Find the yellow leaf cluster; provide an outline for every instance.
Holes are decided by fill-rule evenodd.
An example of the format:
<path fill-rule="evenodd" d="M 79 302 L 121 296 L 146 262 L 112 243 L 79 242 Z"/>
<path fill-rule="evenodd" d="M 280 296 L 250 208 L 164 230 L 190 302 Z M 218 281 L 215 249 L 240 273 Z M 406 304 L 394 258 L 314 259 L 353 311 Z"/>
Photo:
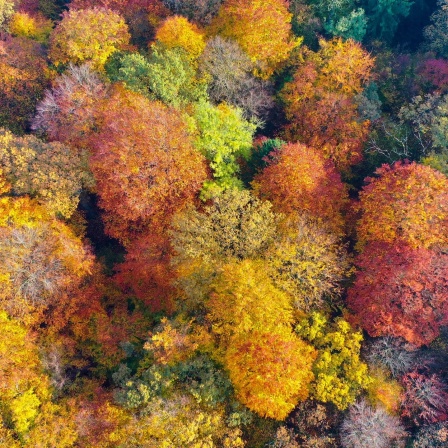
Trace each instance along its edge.
<path fill-rule="evenodd" d="M 252 329 L 266 332 L 273 331 L 278 331 L 282 328 L 289 329 L 293 321 L 291 297 L 274 286 L 266 271 L 266 264 L 262 261 L 244 260 L 231 262 L 223 266 L 212 284 L 210 298 L 206 304 L 209 312 L 208 316 L 212 323 L 213 332 L 221 337 L 221 343 L 226 345 L 231 337 L 249 333 Z"/>
<path fill-rule="evenodd" d="M 368 399 L 374 407 L 380 405 L 390 413 L 395 415 L 399 411 L 401 400 L 401 396 L 403 391 L 401 385 L 395 380 L 389 377 L 390 376 L 380 369 L 376 369 L 369 373 L 372 380 L 367 389 Z"/>
<path fill-rule="evenodd" d="M 210 336 L 203 327 L 193 323 L 193 321 L 187 322 L 182 322 L 176 321 L 170 322 L 167 318 L 163 318 L 161 322 L 162 327 L 160 331 L 151 335 L 149 339 L 144 345 L 144 349 L 152 352 L 157 363 L 172 365 L 184 361 L 193 355 L 200 347 L 204 347 L 211 344 L 211 340 Z"/>
<path fill-rule="evenodd" d="M 222 5 L 218 15 L 212 24 L 210 29 L 212 34 L 219 34 L 227 38 L 234 39 L 259 67 L 255 74 L 265 79 L 269 78 L 280 64 L 287 59 L 291 51 L 301 43 L 302 39 L 294 39 L 291 32 L 291 23 L 292 15 L 288 10 L 288 3 L 284 0 L 227 0 Z"/>
<path fill-rule="evenodd" d="M 76 63 L 91 62 L 94 68 L 101 70 L 110 55 L 117 50 L 124 49 L 129 42 L 130 36 L 126 23 L 120 15 L 106 8 L 95 7 L 90 9 L 72 10 L 64 13 L 62 19 L 52 33 L 50 39 L 50 48 L 49 55 L 51 60 L 57 65 L 66 64 L 70 62 Z"/>
<path fill-rule="evenodd" d="M 79 156 L 71 152 L 69 148 L 59 143 L 45 143 L 33 136 L 17 137 L 5 129 L 0 129 L 0 162 L 4 176 L 11 183 L 13 194 L 18 195 L 26 194 L 36 197 L 38 201 L 44 204 L 50 212 L 68 218 L 73 214 L 77 206 L 84 176 Z"/>
<path fill-rule="evenodd" d="M 216 448 L 220 447 L 233 448 L 243 448 L 244 444 L 239 430 L 232 430 L 225 425 L 225 415 L 222 409 L 216 409 L 205 412 L 199 408 L 192 398 L 184 395 L 176 395 L 166 399 L 156 399 L 151 402 L 144 414 L 140 418 L 134 417 L 129 418 L 115 431 L 110 436 L 110 441 L 115 442 L 117 447 L 136 448 L 144 447 L 149 448 Z"/>
<path fill-rule="evenodd" d="M 312 393 L 315 398 L 323 402 L 332 402 L 339 409 L 345 409 L 354 402 L 358 394 L 370 384 L 371 380 L 368 374 L 367 365 L 361 361 L 360 356 L 361 342 L 363 338 L 362 333 L 353 331 L 349 323 L 341 318 L 337 318 L 334 323 L 330 324 L 325 316 L 318 312 L 314 312 L 308 317 L 303 319 L 296 328 L 297 333 L 311 343 L 318 351 L 318 356 L 312 368 L 316 378 L 313 386 Z"/>
<path fill-rule="evenodd" d="M 168 48 L 181 48 L 185 50 L 188 55 L 192 60 L 196 60 L 201 55 L 205 48 L 205 43 L 204 36 L 197 26 L 189 22 L 185 17 L 179 16 L 174 16 L 166 19 L 158 29 L 156 33 L 155 39 Z"/>
<path fill-rule="evenodd" d="M 12 17 L 9 24 L 9 30 L 12 35 L 25 37 L 33 39 L 39 42 L 46 42 L 52 30 L 52 21 L 40 16 L 36 17 L 31 16 L 25 12 L 16 12 Z"/>

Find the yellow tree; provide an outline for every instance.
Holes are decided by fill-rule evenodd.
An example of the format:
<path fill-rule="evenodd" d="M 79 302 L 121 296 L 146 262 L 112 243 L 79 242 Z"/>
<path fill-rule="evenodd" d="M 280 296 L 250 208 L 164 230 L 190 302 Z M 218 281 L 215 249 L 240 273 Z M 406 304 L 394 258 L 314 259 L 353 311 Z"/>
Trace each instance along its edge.
<path fill-rule="evenodd" d="M 181 48 L 186 51 L 186 52 L 191 59 L 196 60 L 201 55 L 205 48 L 205 44 L 204 35 L 197 26 L 189 22 L 185 17 L 179 16 L 174 16 L 166 19 L 157 30 L 155 39 L 168 48 Z"/>
<path fill-rule="evenodd" d="M 64 11 L 61 20 L 51 34 L 49 57 L 57 65 L 66 64 L 70 62 L 76 63 L 91 62 L 94 68 L 101 69 L 110 55 L 117 50 L 124 49 L 129 42 L 130 36 L 126 23 L 120 15 L 109 9 L 96 7 L 89 9 Z"/>
<path fill-rule="evenodd" d="M 340 283 L 350 272 L 348 255 L 344 246 L 339 242 L 339 238 L 306 217 L 298 215 L 289 218 L 281 222 L 277 231 L 275 238 L 265 253 L 268 273 L 276 287 L 290 295 L 293 299 L 293 304 L 296 309 L 306 312 L 326 308 L 325 299 L 338 297 L 341 291 Z"/>
<path fill-rule="evenodd" d="M 266 264 L 262 261 L 243 260 L 239 262 L 235 261 L 224 265 L 218 272 L 218 276 L 211 285 L 210 299 L 205 303 L 209 312 L 208 316 L 212 323 L 212 331 L 221 338 L 221 343 L 227 344 L 231 336 L 245 334 L 253 330 L 259 330 L 267 333 L 282 328 L 286 330 L 291 327 L 293 320 L 291 297 L 274 286 L 266 271 Z"/>
<path fill-rule="evenodd" d="M 257 74 L 263 78 L 269 78 L 280 64 L 287 59 L 290 53 L 300 42 L 293 39 L 291 31 L 291 15 L 288 10 L 288 4 L 286 0 L 226 0 L 221 7 L 218 15 L 211 26 L 212 33 L 235 40 L 258 66 Z"/>
<path fill-rule="evenodd" d="M 77 437 L 75 428 L 68 415 L 67 408 L 51 403 L 51 390 L 49 378 L 45 375 L 39 358 L 39 349 L 33 337 L 23 325 L 7 316 L 6 312 L 0 310 L 0 445 L 6 447 L 31 446 L 36 447 L 57 446 L 63 448 L 72 446 Z"/>
<path fill-rule="evenodd" d="M 77 206 L 84 176 L 81 166 L 81 161 L 77 154 L 72 153 L 70 148 L 59 143 L 45 143 L 33 136 L 16 137 L 8 131 L 0 128 L 0 163 L 3 168 L 3 173 L 12 186 L 12 194 L 16 196 L 27 194 L 34 197 L 52 213 L 61 215 L 66 218 L 70 218 Z"/>

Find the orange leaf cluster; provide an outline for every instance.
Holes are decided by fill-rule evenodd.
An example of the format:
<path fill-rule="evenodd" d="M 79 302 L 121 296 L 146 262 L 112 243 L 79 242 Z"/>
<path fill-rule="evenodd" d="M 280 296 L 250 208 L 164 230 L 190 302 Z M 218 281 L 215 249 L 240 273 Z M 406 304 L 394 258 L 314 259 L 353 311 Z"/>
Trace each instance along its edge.
<path fill-rule="evenodd" d="M 363 215 L 357 224 L 358 246 L 361 250 L 368 241 L 382 241 L 391 243 L 398 239 L 413 248 L 421 247 L 426 248 L 436 245 L 448 244 L 448 179 L 440 172 L 430 167 L 415 163 L 397 162 L 392 166 L 384 165 L 376 170 L 377 177 L 366 179 L 367 184 L 360 193 L 360 202 L 359 207 Z"/>
<path fill-rule="evenodd" d="M 284 145 L 277 153 L 272 154 L 273 161 L 261 174 L 257 175 L 253 183 L 254 190 L 264 199 L 270 200 L 277 211 L 289 214 L 294 213 L 304 213 L 330 229 L 338 235 L 343 233 L 344 222 L 342 213 L 348 199 L 346 188 L 332 162 L 325 159 L 322 154 L 300 143 Z"/>
<path fill-rule="evenodd" d="M 185 122 L 178 111 L 170 109 L 159 102 L 153 102 L 139 95 L 118 87 L 99 112 L 100 131 L 92 138 L 93 155 L 89 164 L 95 176 L 101 206 L 106 212 L 107 230 L 110 235 L 126 243 L 137 228 L 141 229 L 150 224 L 154 226 L 169 222 L 171 215 L 196 196 L 207 176 L 204 157 L 195 150 Z"/>
<path fill-rule="evenodd" d="M 354 96 L 362 91 L 363 85 L 371 79 L 371 71 L 374 61 L 359 44 L 351 40 L 344 42 L 340 38 L 328 42 L 320 40 L 321 48 L 316 54 L 306 49 L 303 54 L 304 61 L 298 68 L 292 81 L 286 84 L 282 92 L 282 97 L 286 104 L 285 109 L 289 123 L 286 128 L 285 135 L 291 141 L 300 141 L 317 149 L 333 160 L 339 169 L 346 170 L 351 165 L 360 162 L 362 145 L 367 136 L 369 123 L 360 119 L 354 101 Z"/>

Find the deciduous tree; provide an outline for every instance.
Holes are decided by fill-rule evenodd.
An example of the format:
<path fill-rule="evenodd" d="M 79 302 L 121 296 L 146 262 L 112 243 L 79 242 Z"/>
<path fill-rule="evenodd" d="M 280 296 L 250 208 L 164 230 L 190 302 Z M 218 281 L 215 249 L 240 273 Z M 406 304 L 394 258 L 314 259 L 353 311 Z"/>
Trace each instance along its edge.
<path fill-rule="evenodd" d="M 86 64 L 79 66 L 70 64 L 66 72 L 55 80 L 51 89 L 46 90 L 44 98 L 39 102 L 32 126 L 33 130 L 46 135 L 49 140 L 61 142 L 69 145 L 74 151 L 79 150 L 81 155 L 88 145 L 88 140 L 97 124 L 95 120 L 95 114 L 98 107 L 109 95 L 109 88 L 103 83 L 98 75 Z"/>
<path fill-rule="evenodd" d="M 332 162 L 325 159 L 321 153 L 300 143 L 283 145 L 279 150 L 270 154 L 271 163 L 254 179 L 253 186 L 256 193 L 264 199 L 270 200 L 277 211 L 288 214 L 305 213 L 322 225 L 326 226 L 338 235 L 343 234 L 344 220 L 342 215 L 347 199 L 347 191 L 341 179 Z"/>
<path fill-rule="evenodd" d="M 22 134 L 28 127 L 37 103 L 41 98 L 45 89 L 48 85 L 49 75 L 43 47 L 35 41 L 20 37 L 13 38 L 9 35 L 4 35 L 0 40 L 0 126 L 8 128 L 15 133 Z"/>
<path fill-rule="evenodd" d="M 269 81 L 259 79 L 251 75 L 255 65 L 248 56 L 235 41 L 216 36 L 208 41 L 204 51 L 199 61 L 199 69 L 209 77 L 208 92 L 211 100 L 216 104 L 223 102 L 239 107 L 243 110 L 246 119 L 254 118 L 263 119 L 273 106 L 273 99 L 272 95 L 273 87 Z"/>
<path fill-rule="evenodd" d="M 235 388 L 237 396 L 248 408 L 262 416 L 283 420 L 299 401 L 304 401 L 308 396 L 309 385 L 313 378 L 311 367 L 317 353 L 312 347 L 294 335 L 289 330 L 268 332 L 261 330 L 256 330 L 235 336 L 231 342 L 225 356 L 225 366 L 229 372 L 230 378 Z"/>
<path fill-rule="evenodd" d="M 224 265 L 219 269 L 217 277 L 211 285 L 210 299 L 205 303 L 208 310 L 208 316 L 212 323 L 212 331 L 220 337 L 220 344 L 227 345 L 232 337 L 247 334 L 252 331 L 274 332 L 282 328 L 286 330 L 291 327 L 293 320 L 291 298 L 288 294 L 276 288 L 266 272 L 266 265 L 261 261 L 244 260 L 239 262 L 231 262 Z"/>
<path fill-rule="evenodd" d="M 298 334 L 316 348 L 318 355 L 313 367 L 315 379 L 311 389 L 312 396 L 320 401 L 333 403 L 339 409 L 343 410 L 353 403 L 362 390 L 366 388 L 371 381 L 367 369 L 367 365 L 361 361 L 360 356 L 361 342 L 363 337 L 361 332 L 353 330 L 350 324 L 342 318 L 338 318 L 331 324 L 322 313 L 314 312 L 309 316 L 301 320 L 295 329 Z"/>
<path fill-rule="evenodd" d="M 448 318 L 447 310 L 448 266 L 448 254 L 441 252 L 433 251 L 423 248 L 414 248 L 403 242 L 392 244 L 380 242 L 373 242 L 366 246 L 363 253 L 358 256 L 355 262 L 359 270 L 353 287 L 349 289 L 347 301 L 350 308 L 356 313 L 356 317 L 371 336 L 390 336 L 401 337 L 418 346 L 428 344 L 438 336 L 441 325 L 446 325 Z"/>
<path fill-rule="evenodd" d="M 362 216 L 357 225 L 358 245 L 361 249 L 368 241 L 381 241 L 390 243 L 399 240 L 413 248 L 421 247 L 426 248 L 439 244 L 446 244 L 448 240 L 446 229 L 448 221 L 448 179 L 441 173 L 429 167 L 415 163 L 397 162 L 392 166 L 384 165 L 376 170 L 376 177 L 366 179 L 367 184 L 360 193 L 360 208 Z"/>
<path fill-rule="evenodd" d="M 214 198 L 213 203 L 205 207 L 203 212 L 190 208 L 175 216 L 172 226 L 171 237 L 174 252 L 173 263 L 178 277 L 176 283 L 182 291 L 182 295 L 185 299 L 185 306 L 191 310 L 201 306 L 208 295 L 210 288 L 210 284 L 220 266 L 228 261 L 262 257 L 266 249 L 273 240 L 277 228 L 278 216 L 272 212 L 270 203 L 261 201 L 253 197 L 248 190 L 229 190 Z"/>
<path fill-rule="evenodd" d="M 191 124 L 195 137 L 195 146 L 207 159 L 213 172 L 214 180 L 205 182 L 201 195 L 203 199 L 208 199 L 229 188 L 242 188 L 242 181 L 237 178 L 240 168 L 237 162 L 238 157 L 248 158 L 251 151 L 253 135 L 256 129 L 256 125 L 244 119 L 241 110 L 222 103 L 216 107 L 204 101 L 196 104 L 193 111 Z"/>
<path fill-rule="evenodd" d="M 193 61 L 197 59 L 202 53 L 204 51 L 205 45 L 204 35 L 197 26 L 191 23 L 184 17 L 175 16 L 166 19 L 157 30 L 155 38 L 158 41 L 167 48 L 182 48 Z"/>
<path fill-rule="evenodd" d="M 324 300 L 337 297 L 341 290 L 340 282 L 349 272 L 348 258 L 345 250 L 339 242 L 337 237 L 304 216 L 293 216 L 280 223 L 274 239 L 264 255 L 267 261 L 267 269 L 276 287 L 290 295 L 293 299 L 294 306 L 299 310 L 307 312 L 328 307 Z"/>
<path fill-rule="evenodd" d="M 45 143 L 33 136 L 17 137 L 4 129 L 0 129 L 0 164 L 2 165 L 3 173 L 12 186 L 11 195 L 22 195 L 27 194 L 33 197 L 46 206 L 49 211 L 57 215 L 59 214 L 66 218 L 70 218 L 77 206 L 82 185 L 83 173 L 81 166 L 81 161 L 77 155 L 72 153 L 69 148 L 59 143 Z"/>
<path fill-rule="evenodd" d="M 426 375 L 417 371 L 413 371 L 403 376 L 402 381 L 404 389 L 402 404 L 402 415 L 411 419 L 418 425 L 435 423 L 441 421 L 446 421 L 448 413 L 448 394 L 446 391 L 446 386 L 436 374 Z"/>
<path fill-rule="evenodd" d="M 404 446 L 404 440 L 407 434 L 398 417 L 390 415 L 382 407 L 373 408 L 368 405 L 365 400 L 361 400 L 350 407 L 348 415 L 345 418 L 341 428 L 341 440 L 343 448 L 356 448 L 360 446 L 364 446 L 374 448 L 387 448 L 393 446 Z"/>
<path fill-rule="evenodd" d="M 278 66 L 287 59 L 290 53 L 301 41 L 293 39 L 291 32 L 291 15 L 288 11 L 288 3 L 284 0 L 246 0 L 242 2 L 237 0 L 226 0 L 222 5 L 216 18 L 211 25 L 213 33 L 235 40 L 254 62 L 257 62 L 259 66 L 256 73 L 263 78 L 268 79 Z"/>
<path fill-rule="evenodd" d="M 141 94 L 153 100 L 159 100 L 168 105 L 178 108 L 184 107 L 190 103 L 207 97 L 205 78 L 199 74 L 193 62 L 181 47 L 167 48 L 159 43 L 151 45 L 151 51 L 148 57 L 135 53 L 117 53 L 111 57 L 106 66 L 106 71 L 111 81 L 120 81 L 129 89 Z"/>
<path fill-rule="evenodd" d="M 76 64 L 90 62 L 95 69 L 102 69 L 107 59 L 112 53 L 125 47 L 129 42 L 130 37 L 126 23 L 120 15 L 109 9 L 95 7 L 90 9 L 72 10 L 63 13 L 61 20 L 51 34 L 49 56 L 56 65 L 67 64 L 71 62 Z"/>
<path fill-rule="evenodd" d="M 448 37 L 448 27 L 447 23 L 448 11 L 448 0 L 439 0 L 437 3 L 437 8 L 431 17 L 432 24 L 425 28 L 424 33 L 427 48 L 436 52 L 440 56 L 444 58 L 448 57 L 448 51 L 447 47 Z"/>
<path fill-rule="evenodd" d="M 362 91 L 363 86 L 371 79 L 371 70 L 373 66 L 373 58 L 357 43 L 351 40 L 344 42 L 340 38 L 331 41 L 320 40 L 321 47 L 317 54 L 305 49 L 303 56 L 304 60 L 295 73 L 293 80 L 285 85 L 282 91 L 282 97 L 286 104 L 285 109 L 288 122 L 285 133 L 289 140 L 302 142 L 323 152 L 326 157 L 332 158 L 339 169 L 346 169 L 352 164 L 360 161 L 362 144 L 367 136 L 368 122 L 360 119 L 353 97 Z"/>
<path fill-rule="evenodd" d="M 70 299 L 92 267 L 92 258 L 88 250 L 66 225 L 49 216 L 46 210 L 25 197 L 16 199 L 2 197 L 0 205 L 1 214 L 0 225 L 0 266 L 0 305 L 11 315 L 31 323 L 39 323 L 43 317 L 43 313 L 50 307 L 65 307 L 67 312 L 73 308 L 70 303 Z"/>
<path fill-rule="evenodd" d="M 100 204 L 107 214 L 107 232 L 124 242 L 128 241 L 133 227 L 142 228 L 151 223 L 155 225 L 168 222 L 173 213 L 184 207 L 186 203 L 194 198 L 206 177 L 206 173 L 203 158 L 193 147 L 193 142 L 187 131 L 187 127 L 179 112 L 168 108 L 159 102 L 152 102 L 139 95 L 117 87 L 109 101 L 104 103 L 99 114 L 100 131 L 92 138 L 93 155 L 91 159 L 91 167 L 97 182 L 97 190 L 100 197 Z"/>
<path fill-rule="evenodd" d="M 174 14 L 178 14 L 186 17 L 193 22 L 203 26 L 208 25 L 214 16 L 218 13 L 222 0 L 184 0 L 180 1 L 176 0 L 163 0 L 163 2 Z"/>

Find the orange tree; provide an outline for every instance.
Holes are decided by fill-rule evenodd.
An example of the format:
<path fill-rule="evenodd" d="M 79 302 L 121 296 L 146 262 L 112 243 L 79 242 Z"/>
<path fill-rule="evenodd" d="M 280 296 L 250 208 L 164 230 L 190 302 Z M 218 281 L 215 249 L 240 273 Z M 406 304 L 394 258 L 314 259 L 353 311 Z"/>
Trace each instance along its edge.
<path fill-rule="evenodd" d="M 354 96 L 362 91 L 363 87 L 370 79 L 374 61 L 360 44 L 350 40 L 334 39 L 330 41 L 320 40 L 320 50 L 315 53 L 307 49 L 302 52 L 303 61 L 296 70 L 293 80 L 285 85 L 281 93 L 285 106 L 286 117 L 290 121 L 285 130 L 285 134 L 288 140 L 294 141 L 298 140 L 323 152 L 327 158 L 331 158 L 339 169 L 345 170 L 351 165 L 360 161 L 362 145 L 367 136 L 369 122 L 360 120 L 354 100 Z"/>
<path fill-rule="evenodd" d="M 158 102 L 153 102 L 138 94 L 117 87 L 109 100 L 103 103 L 98 116 L 99 130 L 91 139 L 93 155 L 90 160 L 90 165 L 95 177 L 101 206 L 106 212 L 107 232 L 112 236 L 126 243 L 135 229 L 142 229 L 151 222 L 153 226 L 168 222 L 173 213 L 180 209 L 195 197 L 207 176 L 203 157 L 195 150 L 185 122 L 177 110 L 171 109 Z"/>
<path fill-rule="evenodd" d="M 381 241 L 391 243 L 399 239 L 412 248 L 428 248 L 432 246 L 448 243 L 448 178 L 433 168 L 415 163 L 397 162 L 392 166 L 384 165 L 376 170 L 376 177 L 366 179 L 367 184 L 360 193 L 360 199 L 359 208 L 362 214 L 357 224 L 358 245 L 360 249 L 368 242 Z"/>
<path fill-rule="evenodd" d="M 306 213 L 318 222 L 327 226 L 338 235 L 342 234 L 344 223 L 342 212 L 348 198 L 346 188 L 342 182 L 339 174 L 331 161 L 326 160 L 321 153 L 300 143 L 283 145 L 278 151 L 271 153 L 271 163 L 254 179 L 253 186 L 255 191 L 261 198 L 270 200 L 277 211 L 289 214 Z"/>

